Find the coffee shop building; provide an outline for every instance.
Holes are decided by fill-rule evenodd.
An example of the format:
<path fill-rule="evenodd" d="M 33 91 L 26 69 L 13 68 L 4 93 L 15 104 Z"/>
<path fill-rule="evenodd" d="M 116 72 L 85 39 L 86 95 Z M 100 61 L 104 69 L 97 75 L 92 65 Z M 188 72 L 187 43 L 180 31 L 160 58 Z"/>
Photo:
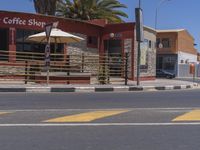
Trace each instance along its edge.
<path fill-rule="evenodd" d="M 81 53 L 102 55 L 106 53 L 110 54 L 115 53 L 119 53 L 123 56 L 125 55 L 125 51 L 129 53 L 129 79 L 134 80 L 136 79 L 137 53 L 137 42 L 135 39 L 136 34 L 135 31 L 135 22 L 127 23 L 111 24 L 104 20 L 100 20 L 82 21 L 42 15 L 17 12 L 0 11 L 0 63 L 13 63 L 17 61 L 17 52 L 35 52 L 40 53 L 44 52 L 44 46 L 39 43 L 32 43 L 26 40 L 28 36 L 39 32 L 43 32 L 45 24 L 55 22 L 59 22 L 58 28 L 64 31 L 81 37 L 86 39 L 78 43 L 59 44 L 56 53 L 69 54 L 77 54 Z M 155 79 L 156 69 L 156 32 L 154 29 L 144 26 L 144 35 L 145 39 L 141 46 L 141 64 L 140 68 L 141 72 L 141 80 L 151 80 Z M 1 56 L 3 50 L 13 54 L 6 57 Z"/>

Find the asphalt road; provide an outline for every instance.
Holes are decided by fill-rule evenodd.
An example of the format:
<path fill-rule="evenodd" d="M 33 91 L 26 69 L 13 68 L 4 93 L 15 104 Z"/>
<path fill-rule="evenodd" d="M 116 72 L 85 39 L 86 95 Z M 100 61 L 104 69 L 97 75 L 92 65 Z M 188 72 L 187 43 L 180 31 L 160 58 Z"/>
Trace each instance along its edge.
<path fill-rule="evenodd" d="M 174 108 L 179 107 L 200 107 L 200 89 L 194 90 L 171 91 L 143 92 L 138 92 L 128 93 L 130 92 L 122 93 L 84 93 L 80 94 L 76 93 L 50 93 L 46 94 L 16 93 L 11 94 L 9 93 L 0 93 L 0 110 L 11 109 L 88 109 L 123 108 L 160 108 L 164 107 L 165 108 L 170 107 Z"/>
<path fill-rule="evenodd" d="M 200 110 L 200 89 L 194 90 L 174 91 L 152 92 L 116 93 L 60 93 L 48 94 L 0 93 L 0 149 L 4 150 L 79 150 L 153 150 L 198 150 L 200 146 L 199 142 L 200 136 L 200 115 L 198 110 Z M 67 116 L 76 116 L 78 114 L 85 114 L 77 118 L 82 120 L 77 122 L 68 120 L 68 122 L 46 122 L 46 120 Z M 92 119 L 87 114 L 92 112 L 98 113 L 93 115 L 96 119 L 85 122 L 85 119 Z M 104 111 L 105 116 L 99 116 L 98 111 Z M 117 114 L 106 116 L 108 112 L 113 114 L 113 111 Z M 66 117 L 59 120 L 68 119 L 72 119 L 72 117 Z M 185 118 L 189 120 L 181 120 L 184 114 Z M 115 112 L 123 111 L 119 113 Z"/>

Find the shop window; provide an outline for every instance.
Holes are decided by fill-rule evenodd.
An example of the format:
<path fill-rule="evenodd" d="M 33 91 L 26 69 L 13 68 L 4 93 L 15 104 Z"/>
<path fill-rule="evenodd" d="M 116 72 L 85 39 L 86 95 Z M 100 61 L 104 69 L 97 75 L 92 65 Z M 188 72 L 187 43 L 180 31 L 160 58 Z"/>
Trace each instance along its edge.
<path fill-rule="evenodd" d="M 165 59 L 165 62 L 171 63 L 175 63 L 176 62 L 176 58 L 174 57 L 165 57 L 164 61 Z"/>
<path fill-rule="evenodd" d="M 176 61 L 176 57 L 170 56 L 168 57 L 164 57 L 164 63 L 163 61 L 164 65 L 164 68 L 162 69 L 167 70 L 174 70 L 175 68 Z"/>
<path fill-rule="evenodd" d="M 8 29 L 0 29 L 0 50 L 8 50 Z"/>
<path fill-rule="evenodd" d="M 19 44 L 21 43 L 17 44 L 16 47 L 17 51 L 22 52 L 23 50 L 23 44 Z"/>
<path fill-rule="evenodd" d="M 24 50 L 27 51 L 31 51 L 31 44 L 27 43 L 28 44 L 24 44 Z"/>
<path fill-rule="evenodd" d="M 94 48 L 98 48 L 98 38 L 94 36 L 88 36 L 87 41 L 87 47 Z"/>
<path fill-rule="evenodd" d="M 37 43 L 33 43 L 26 40 L 28 36 L 38 33 L 38 31 L 28 30 L 26 30 L 18 29 L 16 33 L 16 46 L 17 52 L 32 52 L 31 56 L 33 56 L 32 58 L 36 60 L 44 60 L 44 57 L 37 53 L 44 53 L 45 48 L 45 44 Z M 55 44 L 52 43 L 51 46 L 51 51 L 52 55 L 54 53 L 59 54 L 63 54 L 64 45 L 58 43 L 55 51 Z M 26 58 L 30 58 L 30 56 L 28 57 L 26 57 L 30 54 L 22 53 L 17 53 L 17 57 L 18 61 L 20 58 L 21 60 Z M 62 60 L 61 56 L 56 56 L 57 61 L 58 60 Z M 52 59 L 55 60 L 55 58 Z"/>
<path fill-rule="evenodd" d="M 164 70 L 174 70 L 175 68 L 175 64 L 173 63 L 168 63 L 170 62 L 164 64 Z"/>
<path fill-rule="evenodd" d="M 30 35 L 32 35 L 38 33 L 37 31 L 29 30 L 27 30 L 17 29 L 16 36 L 16 42 L 24 42 L 22 43 L 26 42 L 26 38 Z"/>
<path fill-rule="evenodd" d="M 156 66 L 157 64 L 157 69 L 162 69 L 163 67 L 163 57 L 157 57 L 157 61 Z"/>
<path fill-rule="evenodd" d="M 8 41 L 9 43 L 8 38 L 9 40 L 8 35 L 8 29 L 0 29 L 0 60 L 5 61 L 9 60 L 8 59 Z"/>

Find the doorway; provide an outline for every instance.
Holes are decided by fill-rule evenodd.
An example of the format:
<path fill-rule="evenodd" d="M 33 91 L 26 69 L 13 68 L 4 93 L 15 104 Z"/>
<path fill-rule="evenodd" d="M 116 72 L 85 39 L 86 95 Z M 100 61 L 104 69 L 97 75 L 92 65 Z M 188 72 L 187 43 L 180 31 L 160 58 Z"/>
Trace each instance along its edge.
<path fill-rule="evenodd" d="M 8 59 L 8 42 L 9 44 L 8 39 L 8 29 L 0 29 L 0 60 L 7 61 Z"/>
<path fill-rule="evenodd" d="M 121 77 L 122 75 L 122 66 L 123 62 L 122 57 L 122 41 L 120 40 L 105 40 L 104 43 L 105 51 L 108 56 L 109 62 L 109 64 L 110 76 Z"/>

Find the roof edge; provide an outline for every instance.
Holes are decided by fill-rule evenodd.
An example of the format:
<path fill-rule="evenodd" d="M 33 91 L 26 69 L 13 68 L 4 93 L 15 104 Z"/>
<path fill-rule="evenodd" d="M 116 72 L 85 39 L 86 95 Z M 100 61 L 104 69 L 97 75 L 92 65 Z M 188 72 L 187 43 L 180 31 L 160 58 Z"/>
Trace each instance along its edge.
<path fill-rule="evenodd" d="M 169 29 L 165 30 L 156 30 L 156 32 L 164 33 L 167 32 L 180 32 L 185 30 L 187 29 Z"/>

